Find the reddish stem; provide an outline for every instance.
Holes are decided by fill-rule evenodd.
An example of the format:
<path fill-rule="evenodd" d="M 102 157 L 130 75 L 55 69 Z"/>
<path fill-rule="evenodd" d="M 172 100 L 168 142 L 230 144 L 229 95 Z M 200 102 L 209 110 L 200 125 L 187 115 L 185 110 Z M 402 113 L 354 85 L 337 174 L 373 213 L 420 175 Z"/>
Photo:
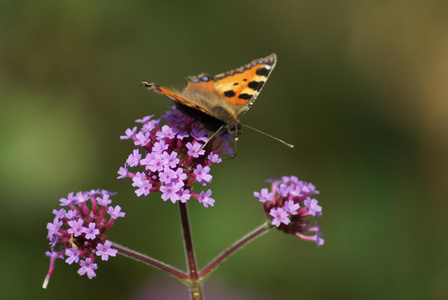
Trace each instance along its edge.
<path fill-rule="evenodd" d="M 117 244 L 113 243 L 111 247 L 117 249 L 119 254 L 126 256 L 154 267 L 161 270 L 168 272 L 182 280 L 187 280 L 189 279 L 188 275 L 164 263 L 159 261 L 140 253 Z"/>
<path fill-rule="evenodd" d="M 184 242 L 185 251 L 186 255 L 188 268 L 192 300 L 202 300 L 202 290 L 200 284 L 200 279 L 198 275 L 197 267 L 195 259 L 195 256 L 192 239 L 190 227 L 188 215 L 186 204 L 179 202 L 179 209 Z"/>
<path fill-rule="evenodd" d="M 269 224 L 266 223 L 261 226 L 257 228 L 235 243 L 214 259 L 202 270 L 201 270 L 199 274 L 199 278 L 203 279 L 205 277 L 212 271 L 220 264 L 225 261 L 228 257 L 241 248 L 246 244 L 258 237 L 267 232 L 270 228 Z"/>
<path fill-rule="evenodd" d="M 198 280 L 198 275 L 193 246 L 192 238 L 190 228 L 189 221 L 186 204 L 180 202 L 179 205 L 182 229 L 184 240 L 184 244 L 187 261 L 188 268 L 190 280 Z"/>

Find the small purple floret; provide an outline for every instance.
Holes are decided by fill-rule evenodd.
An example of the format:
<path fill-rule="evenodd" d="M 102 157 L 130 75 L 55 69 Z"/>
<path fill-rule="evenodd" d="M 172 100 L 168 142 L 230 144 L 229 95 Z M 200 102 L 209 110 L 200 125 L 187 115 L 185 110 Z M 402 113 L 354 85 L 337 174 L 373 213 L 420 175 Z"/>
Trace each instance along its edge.
<path fill-rule="evenodd" d="M 91 279 L 96 276 L 95 270 L 98 268 L 97 264 L 92 262 L 91 258 L 88 258 L 84 260 L 80 260 L 79 265 L 80 263 L 81 267 L 78 271 L 78 274 L 82 276 L 82 275 L 87 274 L 88 278 Z"/>
<path fill-rule="evenodd" d="M 96 256 L 101 256 L 102 261 L 106 261 L 110 258 L 108 257 L 111 256 L 115 257 L 118 251 L 118 250 L 111 248 L 112 244 L 111 242 L 107 240 L 104 244 L 100 244 L 100 242 L 97 246 Z"/>

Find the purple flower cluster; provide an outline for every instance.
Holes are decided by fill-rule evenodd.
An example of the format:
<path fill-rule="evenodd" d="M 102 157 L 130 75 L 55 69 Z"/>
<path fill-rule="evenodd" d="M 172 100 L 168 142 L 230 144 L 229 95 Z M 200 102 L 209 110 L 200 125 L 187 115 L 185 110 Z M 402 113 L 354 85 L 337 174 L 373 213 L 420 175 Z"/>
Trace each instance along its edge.
<path fill-rule="evenodd" d="M 298 180 L 295 176 L 284 176 L 280 179 L 267 180 L 272 182 L 272 187 L 270 192 L 267 188 L 263 188 L 260 192 L 254 192 L 254 196 L 258 198 L 262 203 L 266 214 L 271 221 L 272 225 L 286 233 L 293 234 L 302 239 L 316 242 L 318 246 L 324 245 L 324 240 L 321 238 L 322 234 L 317 220 L 314 225 L 308 227 L 309 221 L 303 219 L 310 217 L 320 217 L 322 213 L 322 207 L 317 204 L 317 200 L 309 196 L 319 193 L 313 184 Z M 314 236 L 304 235 L 303 232 L 315 232 Z"/>
<path fill-rule="evenodd" d="M 193 192 L 192 183 L 197 182 L 204 186 L 212 181 L 212 175 L 209 174 L 211 163 L 221 163 L 220 155 L 226 153 L 231 155 L 232 151 L 228 146 L 229 136 L 224 136 L 208 138 L 208 132 L 201 124 L 190 117 L 183 114 L 174 107 L 160 119 L 153 119 L 151 115 L 135 121 L 142 124 L 141 129 L 134 128 L 126 130 L 125 135 L 120 139 L 133 139 L 135 146 L 139 146 L 130 154 L 124 166 L 118 170 L 119 178 L 131 178 L 137 196 L 146 196 L 153 192 L 161 192 L 161 198 L 165 201 L 169 200 L 173 203 L 180 202 L 184 203 L 191 198 L 195 198 L 206 207 L 214 205 L 215 200 L 211 198 L 211 190 L 202 191 L 198 194 Z M 130 172 L 129 168 L 139 167 L 140 171 Z M 166 125 L 161 125 L 162 118 L 166 121 Z"/>
<path fill-rule="evenodd" d="M 47 237 L 50 241 L 51 251 L 47 251 L 46 254 L 51 259 L 49 272 L 44 283 L 44 288 L 47 284 L 54 267 L 54 262 L 56 258 L 65 259 L 66 263 L 71 264 L 75 262 L 81 266 L 78 272 L 81 275 L 87 274 L 90 279 L 96 276 L 97 265 L 94 261 L 96 256 L 100 256 L 103 261 L 108 260 L 109 256 L 116 256 L 117 250 L 112 248 L 112 244 L 104 233 L 109 228 L 110 228 L 118 217 L 124 217 L 125 214 L 118 205 L 114 207 L 110 206 L 111 202 L 110 197 L 114 194 L 104 190 L 93 190 L 86 192 L 70 193 L 67 198 L 60 199 L 60 204 L 63 208 L 58 210 L 54 209 L 53 213 L 55 216 L 54 221 L 47 224 L 48 233 Z M 55 250 L 56 246 L 60 246 L 58 250 Z"/>

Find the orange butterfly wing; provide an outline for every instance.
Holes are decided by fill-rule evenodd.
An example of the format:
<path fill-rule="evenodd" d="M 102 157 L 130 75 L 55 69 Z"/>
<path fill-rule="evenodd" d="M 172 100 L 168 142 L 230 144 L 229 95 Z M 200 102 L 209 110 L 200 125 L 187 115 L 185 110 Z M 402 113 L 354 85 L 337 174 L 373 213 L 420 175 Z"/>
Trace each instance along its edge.
<path fill-rule="evenodd" d="M 210 115 L 210 114 L 205 108 L 198 104 L 183 97 L 177 93 L 166 88 L 160 86 L 154 83 L 142 82 L 141 86 L 144 86 L 150 90 L 154 90 L 153 91 L 162 95 L 176 102 L 181 104 L 195 109 Z"/>
<path fill-rule="evenodd" d="M 248 64 L 236 69 L 212 77 L 205 73 L 195 76 L 187 77 L 188 83 L 186 89 L 195 92 L 215 92 L 235 108 L 235 111 L 238 117 L 244 114 L 254 102 L 268 78 L 276 63 L 276 55 L 272 54 L 267 57 L 255 60 Z"/>
<path fill-rule="evenodd" d="M 214 76 L 214 87 L 216 91 L 230 103 L 236 106 L 236 113 L 238 117 L 240 117 L 249 110 L 251 106 L 255 101 L 268 78 L 276 63 L 276 54 L 272 54 L 267 57 L 255 60 L 248 64 L 237 69 Z"/>

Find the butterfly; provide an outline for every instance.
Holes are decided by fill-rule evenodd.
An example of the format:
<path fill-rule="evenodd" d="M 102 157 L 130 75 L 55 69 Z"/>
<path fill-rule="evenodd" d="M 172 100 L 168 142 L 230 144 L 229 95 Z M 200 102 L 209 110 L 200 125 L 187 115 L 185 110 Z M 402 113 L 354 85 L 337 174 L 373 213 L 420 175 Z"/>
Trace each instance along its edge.
<path fill-rule="evenodd" d="M 272 54 L 264 58 L 257 59 L 239 68 L 213 76 L 203 73 L 197 76 L 191 76 L 186 78 L 188 85 L 183 91 L 162 87 L 154 83 L 142 82 L 141 85 L 174 101 L 179 110 L 197 120 L 201 121 L 208 130 L 214 131 L 214 135 L 227 133 L 233 136 L 235 140 L 242 134 L 242 126 L 239 119 L 251 108 L 276 64 L 277 59 L 276 54 Z"/>

